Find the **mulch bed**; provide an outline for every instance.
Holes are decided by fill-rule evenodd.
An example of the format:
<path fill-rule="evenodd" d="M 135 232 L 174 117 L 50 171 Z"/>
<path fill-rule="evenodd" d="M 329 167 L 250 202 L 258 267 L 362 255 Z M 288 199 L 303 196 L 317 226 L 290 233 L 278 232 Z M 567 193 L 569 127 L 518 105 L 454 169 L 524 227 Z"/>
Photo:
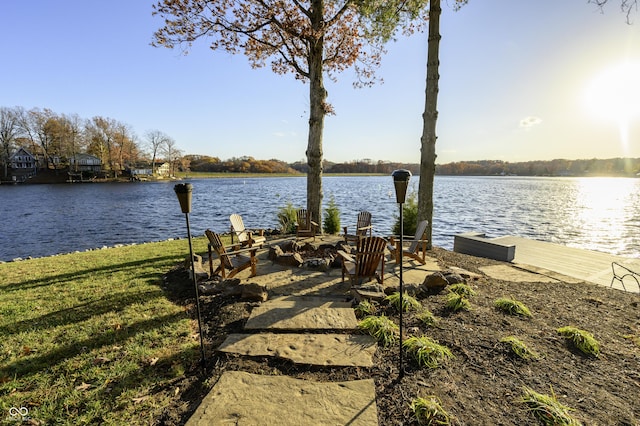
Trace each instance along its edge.
<path fill-rule="evenodd" d="M 248 358 L 214 351 L 229 333 L 241 332 L 254 304 L 234 298 L 219 296 L 202 296 L 201 302 L 207 359 L 206 376 L 197 362 L 178 385 L 183 390 L 173 406 L 168 407 L 156 424 L 171 425 L 184 424 L 223 372 L 237 370 L 260 374 L 277 374 L 315 381 L 342 381 L 373 378 L 376 384 L 379 426 L 417 424 L 409 407 L 413 397 L 434 395 L 439 398 L 444 409 L 454 417 L 453 424 L 468 425 L 510 425 L 539 424 L 521 400 L 524 386 L 548 395 L 554 394 L 561 403 L 572 408 L 572 415 L 586 425 L 640 425 L 640 295 L 622 292 L 590 284 L 546 283 L 518 283 L 482 277 L 467 283 L 475 290 L 470 310 L 451 313 L 444 308 L 447 290 L 420 300 L 439 319 L 436 327 L 424 327 L 411 312 L 405 314 L 404 335 L 426 335 L 448 347 L 456 357 L 438 369 L 421 368 L 406 355 L 403 378 L 398 380 L 398 347 L 378 348 L 375 367 L 369 368 L 320 367 L 297 365 L 284 360 L 269 358 Z M 588 331 L 601 343 L 601 352 L 598 358 L 586 356 L 575 350 L 556 330 L 568 325 Z M 168 273 L 165 279 L 166 287 L 176 303 L 186 305 L 193 314 L 195 331 L 197 327 L 192 290 L 183 270 L 177 269 Z M 437 258 L 442 266 L 455 266 L 478 273 L 478 267 L 497 262 L 434 248 L 428 255 Z M 514 356 L 499 339 L 511 335 L 516 336 L 541 355 L 541 359 L 526 361 Z M 533 313 L 530 319 L 506 315 L 494 307 L 494 300 L 507 296 L 524 303 Z M 383 312 L 398 321 L 398 316 L 390 307 L 382 306 Z"/>

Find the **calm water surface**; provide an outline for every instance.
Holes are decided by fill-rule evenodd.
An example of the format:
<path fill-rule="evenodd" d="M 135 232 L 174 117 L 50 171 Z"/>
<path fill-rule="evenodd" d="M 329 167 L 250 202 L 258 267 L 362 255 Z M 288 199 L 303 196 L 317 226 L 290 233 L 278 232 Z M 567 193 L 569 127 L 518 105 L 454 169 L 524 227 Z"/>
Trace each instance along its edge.
<path fill-rule="evenodd" d="M 491 236 L 514 235 L 640 258 L 640 179 L 608 178 L 457 177 L 437 176 L 434 190 L 434 245 L 452 249 L 453 235 L 461 232 L 479 231 Z M 138 243 L 186 236 L 185 217 L 181 212 L 173 188 L 175 182 L 61 185 L 0 185 L 0 260 L 31 256 L 36 257 L 119 244 Z M 193 236 L 202 235 L 207 228 L 220 232 L 228 231 L 230 214 L 239 212 L 248 228 L 277 228 L 276 211 L 290 201 L 296 208 L 306 205 L 306 177 L 287 177 L 283 178 L 243 178 L 193 180 L 193 203 L 190 221 Z M 342 225 L 354 226 L 357 212 L 364 209 L 372 212 L 375 232 L 381 235 L 389 234 L 398 211 L 391 177 L 324 177 L 325 204 L 333 194 L 340 210 Z M 417 191 L 418 177 L 413 177 L 410 186 Z"/>

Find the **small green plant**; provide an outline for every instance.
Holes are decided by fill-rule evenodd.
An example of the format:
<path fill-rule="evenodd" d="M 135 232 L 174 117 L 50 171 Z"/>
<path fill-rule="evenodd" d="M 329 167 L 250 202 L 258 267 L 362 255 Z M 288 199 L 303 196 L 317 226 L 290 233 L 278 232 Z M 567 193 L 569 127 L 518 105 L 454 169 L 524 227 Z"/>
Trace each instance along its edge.
<path fill-rule="evenodd" d="M 522 398 L 522 402 L 526 404 L 531 412 L 546 426 L 557 426 L 561 425 L 570 426 L 579 426 L 582 424 L 569 413 L 572 409 L 560 403 L 551 389 L 552 396 L 541 394 L 525 386 Z"/>
<path fill-rule="evenodd" d="M 501 339 L 500 342 L 509 345 L 511 352 L 520 358 L 525 360 L 534 359 L 538 359 L 540 358 L 538 354 L 527 347 L 524 342 L 514 336 L 508 336 Z"/>
<path fill-rule="evenodd" d="M 427 309 L 424 309 L 416 315 L 417 319 L 423 324 L 427 326 L 435 326 L 437 323 L 437 319 L 431 311 Z"/>
<path fill-rule="evenodd" d="M 413 336 L 405 340 L 402 345 L 414 358 L 420 366 L 425 366 L 433 369 L 438 367 L 449 359 L 453 358 L 453 355 L 448 348 L 425 336 L 417 337 Z"/>
<path fill-rule="evenodd" d="M 413 412 L 416 419 L 420 425 L 450 425 L 453 417 L 447 413 L 443 408 L 439 399 L 435 396 L 427 396 L 426 398 L 418 397 L 412 400 L 410 407 Z"/>
<path fill-rule="evenodd" d="M 340 230 L 340 212 L 335 202 L 335 198 L 332 194 L 328 204 L 327 208 L 325 208 L 325 217 L 323 223 L 323 229 L 326 234 L 337 234 Z"/>
<path fill-rule="evenodd" d="M 595 339 L 591 333 L 571 326 L 567 326 L 558 329 L 557 332 L 564 337 L 577 349 L 586 355 L 591 356 L 598 357 L 600 350 L 600 343 Z"/>
<path fill-rule="evenodd" d="M 278 209 L 277 215 L 277 219 L 281 229 L 282 233 L 287 234 L 291 234 L 296 232 L 297 213 L 297 209 L 293 205 L 291 201 L 288 201 L 286 205 Z"/>
<path fill-rule="evenodd" d="M 531 317 L 531 312 L 523 303 L 513 299 L 507 298 L 499 298 L 494 302 L 496 307 L 503 312 L 512 315 L 516 315 L 520 316 Z"/>
<path fill-rule="evenodd" d="M 449 291 L 450 291 L 454 293 L 468 298 L 472 297 L 476 295 L 475 291 L 468 285 L 463 283 L 458 283 L 452 285 L 448 287 Z"/>
<path fill-rule="evenodd" d="M 456 312 L 460 310 L 466 310 L 466 311 L 470 310 L 470 303 L 468 299 L 461 295 L 456 293 L 450 292 L 447 299 L 445 306 L 449 311 Z"/>
<path fill-rule="evenodd" d="M 623 338 L 630 340 L 638 347 L 640 347 L 640 335 L 638 334 L 627 334 L 629 335 L 624 335 Z"/>
<path fill-rule="evenodd" d="M 376 313 L 377 309 L 375 305 L 368 300 L 365 299 L 360 302 L 356 305 L 354 309 L 356 314 L 358 317 L 362 317 L 366 316 L 373 315 Z"/>
<path fill-rule="evenodd" d="M 392 294 L 385 297 L 385 300 L 399 312 L 402 304 L 402 311 L 407 312 L 411 310 L 417 310 L 422 308 L 422 306 L 418 300 L 404 292 L 403 291 L 402 302 L 400 299 L 400 292 L 396 292 Z"/>
<path fill-rule="evenodd" d="M 407 195 L 406 201 L 403 205 L 403 235 L 414 235 L 416 231 L 418 220 L 418 200 L 416 191 L 412 188 Z M 399 216 L 396 216 L 394 225 L 392 231 L 394 235 L 400 235 L 400 220 Z"/>
<path fill-rule="evenodd" d="M 398 341 L 399 327 L 392 320 L 382 314 L 381 316 L 369 316 L 360 321 L 358 325 L 359 328 L 367 332 L 377 340 L 381 345 L 386 347 L 394 344 Z"/>

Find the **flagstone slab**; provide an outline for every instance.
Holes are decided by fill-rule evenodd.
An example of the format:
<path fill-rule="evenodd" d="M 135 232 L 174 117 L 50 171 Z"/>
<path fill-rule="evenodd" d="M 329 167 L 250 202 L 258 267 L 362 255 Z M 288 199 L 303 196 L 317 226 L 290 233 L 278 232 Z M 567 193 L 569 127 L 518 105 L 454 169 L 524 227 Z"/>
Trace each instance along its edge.
<path fill-rule="evenodd" d="M 296 296 L 285 296 L 287 297 L 276 298 L 263 303 L 252 310 L 250 317 L 245 325 L 245 329 L 312 330 L 352 330 L 357 328 L 357 320 L 350 303 L 340 299 L 320 297 Z"/>
<path fill-rule="evenodd" d="M 271 356 L 288 359 L 295 363 L 328 366 L 354 366 L 369 367 L 373 366 L 373 357 L 377 347 L 375 339 L 368 335 L 324 334 L 289 334 L 262 333 L 258 334 L 230 334 L 218 349 L 220 351 L 250 356 Z"/>
<path fill-rule="evenodd" d="M 236 371 L 223 373 L 218 382 L 204 399 L 185 425 L 189 426 L 220 425 L 296 425 L 334 425 L 373 426 L 378 424 L 375 400 L 375 387 L 373 379 L 344 382 L 315 382 L 283 376 L 265 376 Z"/>

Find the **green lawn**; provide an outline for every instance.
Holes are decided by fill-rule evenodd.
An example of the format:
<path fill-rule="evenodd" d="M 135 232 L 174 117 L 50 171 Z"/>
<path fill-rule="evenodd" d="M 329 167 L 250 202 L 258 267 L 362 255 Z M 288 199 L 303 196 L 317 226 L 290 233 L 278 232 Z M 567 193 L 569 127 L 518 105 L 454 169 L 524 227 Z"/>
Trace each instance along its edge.
<path fill-rule="evenodd" d="M 162 276 L 188 255 L 188 240 L 178 240 L 108 249 L 0 264 L 0 424 L 15 423 L 9 413 L 12 407 L 26 407 L 31 418 L 43 424 L 150 424 L 177 390 L 172 388 L 172 383 L 199 362 L 199 343 L 196 325 L 190 320 L 185 308 L 171 302 L 163 289 Z M 206 238 L 195 238 L 194 250 L 200 254 L 206 250 Z"/>

